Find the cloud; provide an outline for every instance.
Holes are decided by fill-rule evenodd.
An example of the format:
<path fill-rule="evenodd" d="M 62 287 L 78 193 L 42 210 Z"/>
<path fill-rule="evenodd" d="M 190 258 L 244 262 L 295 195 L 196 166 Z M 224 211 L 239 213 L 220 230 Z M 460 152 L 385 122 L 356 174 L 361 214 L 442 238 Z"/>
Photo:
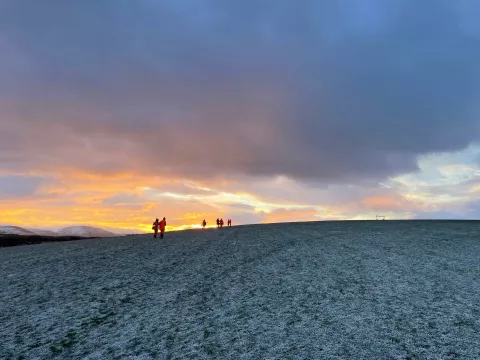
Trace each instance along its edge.
<path fill-rule="evenodd" d="M 437 207 L 437 210 L 425 211 L 420 211 L 416 212 L 413 218 L 418 219 L 428 219 L 471 220 L 480 220 L 480 200 L 473 200 L 471 201 L 457 203 L 445 204 L 442 206 Z"/>
<path fill-rule="evenodd" d="M 0 175 L 0 201 L 13 198 L 21 198 L 30 197 L 36 194 L 37 191 L 45 179 L 41 177 L 35 176 L 13 175 Z"/>
<path fill-rule="evenodd" d="M 444 211 L 434 211 L 428 212 L 420 212 L 416 214 L 415 213 L 414 219 L 423 220 L 463 220 L 467 219 L 464 214 L 454 213 L 456 212 Z M 478 215 L 474 218 L 478 219 Z"/>
<path fill-rule="evenodd" d="M 413 201 L 400 195 L 396 193 L 392 193 L 394 194 L 368 197 L 362 200 L 358 205 L 360 209 L 364 211 L 367 210 L 385 212 L 385 211 L 392 212 L 413 212 L 422 209 L 422 204 L 418 202 Z"/>
<path fill-rule="evenodd" d="M 0 166 L 11 170 L 72 168 L 91 172 L 113 174 L 126 171 L 137 174 L 186 177 L 192 179 L 208 179 L 246 175 L 255 177 L 285 175 L 291 178 L 329 183 L 356 183 L 387 178 L 417 169 L 416 157 L 421 154 L 461 149 L 479 138 L 478 110 L 480 51 L 477 45 L 480 30 L 473 20 L 480 9 L 474 2 L 426 1 L 338 1 L 334 2 L 246 1 L 239 2 L 115 1 L 40 2 L 31 0 L 6 0 L 0 4 L 0 131 Z"/>
<path fill-rule="evenodd" d="M 294 222 L 305 221 L 320 220 L 316 217 L 319 213 L 314 209 L 288 209 L 280 208 L 282 209 L 277 209 L 265 214 L 262 222 L 266 223 L 277 222 Z"/>
<path fill-rule="evenodd" d="M 0 221 L 14 224 L 53 225 L 90 224 L 109 228 L 149 230 L 152 218 L 166 216 L 171 227 L 191 226 L 221 216 L 241 223 L 330 219 L 373 218 L 378 211 L 389 218 L 477 216 L 479 195 L 478 148 L 469 145 L 479 140 L 478 112 L 480 56 L 478 45 L 480 5 L 473 1 L 353 0 L 292 2 L 280 0 L 229 2 L 89 0 L 76 2 L 4 0 L 0 6 Z"/>
<path fill-rule="evenodd" d="M 24 186 L 22 190 L 15 192 L 0 180 L 1 188 L 9 195 L 0 197 L 0 223 L 23 226 L 57 228 L 73 225 L 89 225 L 98 226 L 119 232 L 150 231 L 152 219 L 166 216 L 171 230 L 198 226 L 204 218 L 211 226 L 216 217 L 232 218 L 235 225 L 252 223 L 348 219 L 374 219 L 376 214 L 385 215 L 389 219 L 428 218 L 479 218 L 480 186 L 468 177 L 460 177 L 466 181 L 449 186 L 450 180 L 458 179 L 458 171 L 476 172 L 460 163 L 450 175 L 437 184 L 430 187 L 423 185 L 424 178 L 429 178 L 429 173 L 408 176 L 408 183 L 392 180 L 383 186 L 337 185 L 328 187 L 302 184 L 298 181 L 285 178 L 265 180 L 256 183 L 252 180 L 228 183 L 208 181 L 209 189 L 201 182 L 184 185 L 177 179 L 144 176 L 85 174 L 78 172 L 36 177 L 43 180 L 36 186 Z M 3 175 L 2 179 L 9 178 L 11 183 L 20 184 L 19 177 Z M 447 161 L 442 169 L 453 169 Z M 187 191 L 191 187 L 195 188 L 191 194 Z M 24 181 L 35 177 L 22 177 Z M 295 203 L 295 193 L 299 197 Z"/>
<path fill-rule="evenodd" d="M 229 204 L 229 208 L 234 210 L 241 211 L 255 211 L 255 207 L 251 205 L 247 204 L 239 203 L 231 203 L 233 204 Z"/>
<path fill-rule="evenodd" d="M 105 204 L 120 206 L 129 206 L 141 203 L 145 201 L 146 200 L 140 199 L 142 198 L 135 194 L 118 194 L 111 197 L 109 197 L 103 200 L 102 203 Z"/>

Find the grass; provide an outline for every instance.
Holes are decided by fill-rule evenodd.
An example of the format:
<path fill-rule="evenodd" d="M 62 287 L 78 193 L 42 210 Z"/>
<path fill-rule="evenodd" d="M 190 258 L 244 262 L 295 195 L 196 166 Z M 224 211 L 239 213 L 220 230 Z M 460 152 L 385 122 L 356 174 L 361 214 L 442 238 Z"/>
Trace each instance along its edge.
<path fill-rule="evenodd" d="M 168 233 L 164 241 L 153 241 L 149 235 L 109 239 L 100 239 L 4 248 L 0 249 L 0 299 L 5 306 L 0 313 L 0 358 L 111 359 L 182 359 L 239 358 L 302 359 L 307 358 L 350 359 L 480 359 L 480 289 L 478 285 L 480 245 L 480 225 L 475 222 L 395 222 L 385 221 L 288 224 L 236 227 L 219 232 L 215 230 Z"/>

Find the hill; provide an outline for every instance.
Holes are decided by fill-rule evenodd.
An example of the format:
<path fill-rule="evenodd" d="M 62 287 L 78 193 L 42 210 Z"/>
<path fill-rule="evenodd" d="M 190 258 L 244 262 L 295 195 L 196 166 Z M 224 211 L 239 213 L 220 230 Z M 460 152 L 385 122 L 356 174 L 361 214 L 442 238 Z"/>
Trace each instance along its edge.
<path fill-rule="evenodd" d="M 16 226 L 10 226 L 6 225 L 8 226 L 0 226 L 0 235 L 12 234 L 13 235 L 25 235 L 23 236 L 37 235 L 32 231 Z"/>
<path fill-rule="evenodd" d="M 37 235 L 41 236 L 45 236 L 52 237 L 59 236 L 59 234 L 57 232 L 49 230 L 41 229 L 29 229 L 29 231 L 30 231 Z"/>
<path fill-rule="evenodd" d="M 88 226 L 74 226 L 70 227 L 67 227 L 60 230 L 58 234 L 62 236 L 71 236 L 92 237 L 113 237 L 118 235 L 108 231 L 99 228 Z"/>
<path fill-rule="evenodd" d="M 6 225 L 7 226 L 0 226 L 0 234 L 4 240 L 6 235 L 31 236 L 39 236 L 44 237 L 43 242 L 45 242 L 54 237 L 85 238 L 112 237 L 119 235 L 96 227 L 86 226 L 75 226 L 63 228 L 57 232 L 43 229 L 26 229 L 22 227 Z"/>
<path fill-rule="evenodd" d="M 224 229 L 194 230 L 166 234 L 165 240 L 154 239 L 149 235 L 130 236 L 0 249 L 0 298 L 4 300 L 0 314 L 0 358 L 109 359 L 240 359 L 478 359 L 480 352 L 480 289 L 478 285 L 480 245 L 480 224 L 476 222 L 416 221 L 357 221 L 243 226 Z"/>

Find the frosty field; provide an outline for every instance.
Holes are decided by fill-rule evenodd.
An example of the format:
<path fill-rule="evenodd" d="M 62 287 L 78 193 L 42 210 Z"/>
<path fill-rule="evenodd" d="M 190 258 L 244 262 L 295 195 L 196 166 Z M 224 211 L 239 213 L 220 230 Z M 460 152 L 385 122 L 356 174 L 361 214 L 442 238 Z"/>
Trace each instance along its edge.
<path fill-rule="evenodd" d="M 480 359 L 480 222 L 371 221 L 367 222 L 335 222 L 241 226 L 219 231 L 215 229 L 167 233 L 163 241 L 146 235 L 0 248 L 0 359 L 7 359 L 392 359 Z"/>

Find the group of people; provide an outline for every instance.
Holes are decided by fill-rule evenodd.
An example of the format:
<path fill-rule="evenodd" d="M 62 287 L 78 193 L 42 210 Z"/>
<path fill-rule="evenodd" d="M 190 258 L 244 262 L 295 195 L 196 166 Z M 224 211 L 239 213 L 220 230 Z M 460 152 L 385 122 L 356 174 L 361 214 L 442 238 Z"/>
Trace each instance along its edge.
<path fill-rule="evenodd" d="M 163 239 L 166 226 L 166 218 L 164 217 L 160 222 L 158 218 L 154 221 L 152 228 L 154 231 L 154 238 L 156 238 L 158 234 L 159 230 L 160 232 L 160 238 Z"/>
<path fill-rule="evenodd" d="M 152 226 L 152 230 L 154 230 L 154 237 L 155 239 L 160 231 L 160 238 L 163 239 L 164 237 L 165 230 L 166 226 L 166 218 L 164 217 L 160 222 L 158 218 L 154 221 Z M 217 228 L 223 228 L 224 222 L 222 218 L 217 218 L 216 223 L 217 224 Z M 227 219 L 227 226 L 231 227 L 232 225 L 232 221 L 231 219 Z M 207 223 L 205 219 L 202 222 L 202 229 L 205 229 Z"/>
<path fill-rule="evenodd" d="M 224 223 L 223 218 L 217 218 L 216 220 L 217 228 L 223 228 Z M 205 228 L 207 224 L 206 220 L 204 219 L 202 222 L 201 227 L 202 225 L 202 229 L 206 229 Z M 227 226 L 232 226 L 232 221 L 233 220 L 229 219 L 227 221 Z"/>
<path fill-rule="evenodd" d="M 223 218 L 217 218 L 216 222 L 217 226 L 217 228 L 223 228 L 224 223 Z M 232 221 L 233 220 L 229 219 L 227 221 L 227 226 L 229 226 L 230 227 L 232 223 Z"/>
<path fill-rule="evenodd" d="M 223 228 L 224 223 L 223 218 L 217 218 L 216 220 L 217 228 Z M 202 229 L 206 229 L 205 228 L 207 224 L 205 219 L 204 219 L 201 225 L 202 225 Z M 232 225 L 232 221 L 233 220 L 229 219 L 227 221 L 227 226 L 231 227 Z"/>

